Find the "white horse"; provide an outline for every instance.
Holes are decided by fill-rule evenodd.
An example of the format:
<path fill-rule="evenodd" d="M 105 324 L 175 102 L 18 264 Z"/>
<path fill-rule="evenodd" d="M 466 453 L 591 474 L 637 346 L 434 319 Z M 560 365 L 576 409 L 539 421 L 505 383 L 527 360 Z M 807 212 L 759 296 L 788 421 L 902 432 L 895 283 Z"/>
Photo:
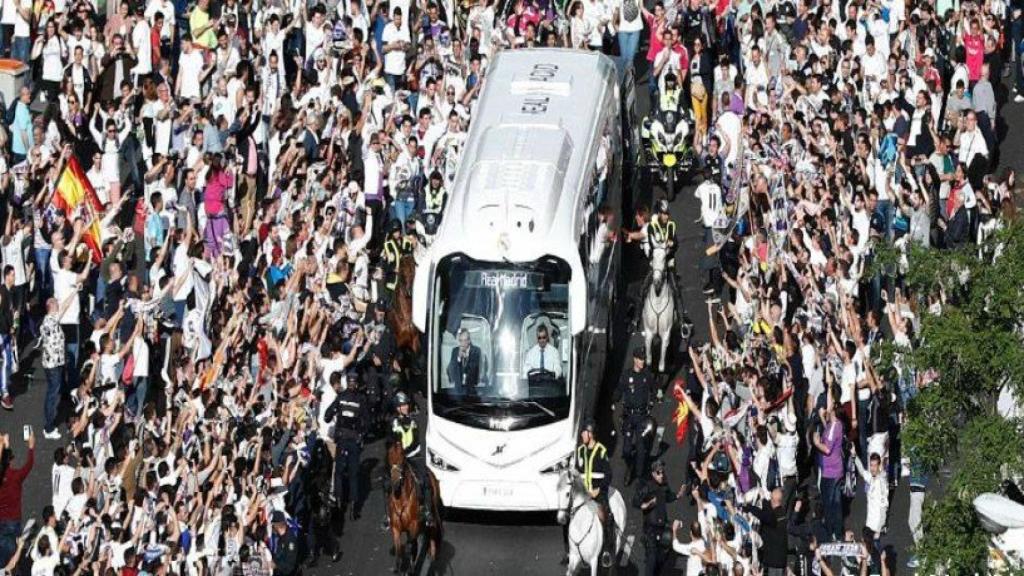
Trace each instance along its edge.
<path fill-rule="evenodd" d="M 597 575 L 604 543 L 604 534 L 598 514 L 598 505 L 590 496 L 585 489 L 579 474 L 574 471 L 566 471 L 560 477 L 558 484 L 558 523 L 563 524 L 568 523 L 568 540 L 569 554 L 567 576 L 573 576 L 582 563 L 589 565 L 591 570 L 591 576 Z M 613 554 L 613 564 L 622 548 L 627 517 L 626 509 L 622 495 L 618 490 L 610 487 L 609 498 L 609 506 L 615 522 L 616 541 Z"/>
<path fill-rule="evenodd" d="M 660 350 L 658 372 L 663 373 L 665 369 L 665 364 L 675 311 L 674 295 L 667 278 L 667 249 L 663 247 L 653 247 L 651 255 L 652 278 L 643 305 L 642 314 L 647 365 L 651 367 L 653 338 L 657 334 L 660 338 Z"/>

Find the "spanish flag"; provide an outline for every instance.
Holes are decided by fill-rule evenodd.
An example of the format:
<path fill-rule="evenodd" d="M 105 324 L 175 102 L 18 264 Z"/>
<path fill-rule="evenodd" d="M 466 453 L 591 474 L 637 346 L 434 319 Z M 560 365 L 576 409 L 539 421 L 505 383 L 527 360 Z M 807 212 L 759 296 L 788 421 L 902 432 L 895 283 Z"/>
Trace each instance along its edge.
<path fill-rule="evenodd" d="M 673 390 L 673 396 L 678 400 L 678 405 L 674 413 L 673 417 L 676 427 L 675 437 L 678 444 L 682 444 L 687 435 L 689 426 L 689 408 L 683 396 L 684 388 L 684 379 L 678 378 L 674 381 Z"/>
<path fill-rule="evenodd" d="M 82 239 L 91 251 L 94 262 L 99 263 L 102 257 L 100 227 L 100 218 L 103 208 L 94 190 L 75 156 L 70 156 L 58 180 L 52 199 L 52 203 L 56 208 L 64 211 L 71 220 L 73 218 L 72 213 L 79 210 L 83 210 L 87 229 L 83 234 Z"/>

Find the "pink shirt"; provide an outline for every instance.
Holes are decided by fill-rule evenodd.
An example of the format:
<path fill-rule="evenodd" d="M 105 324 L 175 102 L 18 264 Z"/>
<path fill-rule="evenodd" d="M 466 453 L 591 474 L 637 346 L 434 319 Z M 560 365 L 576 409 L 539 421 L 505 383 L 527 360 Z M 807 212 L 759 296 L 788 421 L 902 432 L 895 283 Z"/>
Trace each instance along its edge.
<path fill-rule="evenodd" d="M 649 31 L 649 48 L 646 57 L 647 61 L 653 63 L 658 53 L 660 53 L 663 47 L 663 43 L 659 37 L 658 34 L 659 29 L 655 22 L 655 18 L 653 14 L 645 17 L 646 23 Z"/>
<path fill-rule="evenodd" d="M 204 202 L 206 213 L 211 216 L 220 215 L 224 214 L 224 193 L 226 189 L 233 185 L 234 175 L 230 172 L 226 171 L 222 171 L 207 181 L 204 196 Z"/>
<path fill-rule="evenodd" d="M 965 34 L 963 39 L 966 55 L 966 63 L 969 73 L 969 79 L 972 83 L 980 78 L 982 66 L 984 58 L 984 40 L 982 35 L 976 35 Z"/>

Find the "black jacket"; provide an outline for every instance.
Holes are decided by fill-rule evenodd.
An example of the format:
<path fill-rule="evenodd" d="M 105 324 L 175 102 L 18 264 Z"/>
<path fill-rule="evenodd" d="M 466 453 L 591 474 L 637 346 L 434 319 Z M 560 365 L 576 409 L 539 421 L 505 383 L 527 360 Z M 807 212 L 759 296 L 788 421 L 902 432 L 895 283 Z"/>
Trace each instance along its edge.
<path fill-rule="evenodd" d="M 474 389 L 479 383 L 481 364 L 481 348 L 471 343 L 469 349 L 466 359 L 462 360 L 459 347 L 453 348 L 448 366 L 447 373 L 449 380 L 455 387 L 457 391 L 463 391 Z"/>

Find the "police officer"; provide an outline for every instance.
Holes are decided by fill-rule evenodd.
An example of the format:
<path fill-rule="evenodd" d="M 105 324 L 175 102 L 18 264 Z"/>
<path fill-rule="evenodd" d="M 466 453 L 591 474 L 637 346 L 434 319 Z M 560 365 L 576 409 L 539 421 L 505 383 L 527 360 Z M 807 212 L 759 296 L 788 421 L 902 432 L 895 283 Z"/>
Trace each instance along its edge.
<path fill-rule="evenodd" d="M 408 243 L 402 238 L 402 224 L 396 220 L 392 220 L 388 222 L 386 238 L 383 244 L 381 255 L 385 276 L 387 280 L 386 286 L 389 290 L 393 290 L 396 286 L 399 268 L 402 258 L 407 252 L 407 247 Z"/>
<path fill-rule="evenodd" d="M 683 485 L 676 493 L 667 486 L 664 461 L 658 460 L 652 464 L 650 476 L 633 495 L 633 506 L 640 509 L 643 514 L 643 526 L 645 558 L 644 576 L 653 576 L 660 573 L 667 560 L 670 541 L 665 538 L 666 531 L 669 527 L 667 511 L 667 505 L 679 498 L 684 490 Z"/>
<path fill-rule="evenodd" d="M 669 277 L 675 300 L 675 307 L 677 315 L 681 316 L 682 299 L 679 290 L 679 283 L 675 273 L 675 256 L 678 245 L 676 234 L 677 226 L 670 216 L 669 209 L 669 202 L 665 199 L 660 199 L 655 206 L 655 216 L 648 221 L 645 209 L 641 208 L 637 215 L 637 222 L 641 224 L 640 229 L 627 234 L 626 242 L 639 241 L 650 266 L 650 259 L 655 248 L 664 248 L 666 252 L 666 266 L 670 273 Z M 642 290 L 635 295 L 642 299 L 648 288 L 651 274 L 649 269 L 642 288 Z"/>
<path fill-rule="evenodd" d="M 334 491 L 335 502 L 342 508 L 345 501 L 343 487 L 346 474 L 349 486 L 349 496 L 348 503 L 352 503 L 351 516 L 353 520 L 359 519 L 360 485 L 359 481 L 362 445 L 368 426 L 369 419 L 364 396 L 356 390 L 357 379 L 350 380 L 347 389 L 342 390 L 341 372 L 333 372 L 329 381 L 338 395 L 325 412 L 325 421 L 335 420 L 335 434 Z"/>
<path fill-rule="evenodd" d="M 575 455 L 575 466 L 577 471 L 582 477 L 584 486 L 591 497 L 598 505 L 600 518 L 604 535 L 604 549 L 601 556 L 601 563 L 605 568 L 610 567 L 612 558 L 610 550 L 614 548 L 614 520 L 611 516 L 608 498 L 611 481 L 612 471 L 606 447 L 596 440 L 594 422 L 588 421 L 583 424 L 580 433 L 580 442 Z"/>
<path fill-rule="evenodd" d="M 394 441 L 401 444 L 407 461 L 415 472 L 417 484 L 420 488 L 420 510 L 421 516 L 428 527 L 433 525 L 432 505 L 433 495 L 432 487 L 428 473 L 416 423 L 410 413 L 410 400 L 404 392 L 399 391 L 395 396 L 395 400 L 397 413 L 392 422 L 391 430 Z"/>
<path fill-rule="evenodd" d="M 366 394 L 369 404 L 368 408 L 373 418 L 372 424 L 387 423 L 386 418 L 391 409 L 381 409 L 385 401 L 393 396 L 389 384 L 391 374 L 396 365 L 397 346 L 393 332 L 386 321 L 387 303 L 383 298 L 379 298 L 368 308 L 364 322 L 364 330 L 369 343 L 369 349 L 362 366 L 362 372 Z"/>
<path fill-rule="evenodd" d="M 682 95 L 682 91 L 679 85 L 677 76 L 672 72 L 667 72 L 664 78 L 664 88 L 659 95 L 659 110 L 664 111 L 668 111 L 679 112 Z"/>
<path fill-rule="evenodd" d="M 298 546 L 294 535 L 289 529 L 285 515 L 282 511 L 278 510 L 272 513 L 272 527 L 273 531 L 272 548 L 273 576 L 295 576 L 298 572 Z"/>
<path fill-rule="evenodd" d="M 436 215 L 439 221 L 446 205 L 448 194 L 443 185 L 443 179 L 442 174 L 435 169 L 430 176 L 428 184 L 424 191 L 422 212 L 424 215 L 428 214 L 432 214 Z"/>
<path fill-rule="evenodd" d="M 644 434 L 649 424 L 652 405 L 651 390 L 655 387 L 653 375 L 645 365 L 645 351 L 643 347 L 636 347 L 633 352 L 633 363 L 631 368 L 624 373 L 614 394 L 613 403 L 617 404 L 622 401 L 622 413 L 620 431 L 623 438 L 623 451 L 622 456 L 627 466 L 626 485 L 631 484 L 634 479 L 644 477 L 646 470 L 648 448 Z"/>

